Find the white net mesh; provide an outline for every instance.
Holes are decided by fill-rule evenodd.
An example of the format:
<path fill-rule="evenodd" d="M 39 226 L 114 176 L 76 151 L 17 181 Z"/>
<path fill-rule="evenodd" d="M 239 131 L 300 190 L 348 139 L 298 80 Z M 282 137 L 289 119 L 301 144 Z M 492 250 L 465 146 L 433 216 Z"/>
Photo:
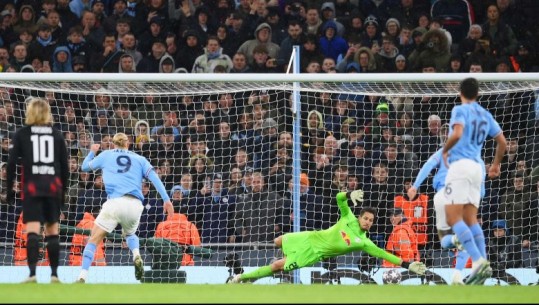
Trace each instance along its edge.
<path fill-rule="evenodd" d="M 400 206 L 413 224 L 418 239 L 421 259 L 432 267 L 452 267 L 455 253 L 440 249 L 435 227 L 432 199 L 434 194 L 430 179 L 421 187 L 419 199 L 410 201 L 404 194 L 404 185 L 414 179 L 420 166 L 442 145 L 438 129 L 448 121 L 452 107 L 458 103 L 458 82 L 330 82 L 326 81 L 304 82 L 294 88 L 292 82 L 257 81 L 247 82 L 194 82 L 183 80 L 166 82 L 0 81 L 0 97 L 4 103 L 0 111 L 1 161 L 7 161 L 10 136 L 24 121 L 25 101 L 30 97 L 45 97 L 52 106 L 55 124 L 64 133 L 70 153 L 70 185 L 67 203 L 62 214 L 62 225 L 90 229 L 84 213 L 98 212 L 106 197 L 99 173 L 89 174 L 80 172 L 80 166 L 92 143 L 101 143 L 102 149 L 111 147 L 111 137 L 117 132 L 124 132 L 132 137 L 131 149 L 148 158 L 154 166 L 170 194 L 176 208 L 193 226 L 186 224 L 185 220 L 159 225 L 165 220 L 159 196 L 149 184 L 144 186 L 145 206 L 139 230 L 145 262 L 154 272 L 155 281 L 172 281 L 178 274 L 170 271 L 181 265 L 223 266 L 226 254 L 236 253 L 243 266 L 262 266 L 283 255 L 273 247 L 273 238 L 293 230 L 293 222 L 298 219 L 293 210 L 291 191 L 293 173 L 293 138 L 300 137 L 300 230 L 324 229 L 336 222 L 339 216 L 335 196 L 338 191 L 364 189 L 366 198 L 365 205 L 377 207 L 378 214 L 370 234 L 371 239 L 383 248 L 393 227 L 389 220 L 389 211 Z M 531 173 L 539 164 L 539 139 L 536 134 L 538 116 L 536 100 L 539 82 L 535 81 L 481 82 L 481 104 L 494 114 L 509 139 L 508 153 L 504 159 L 501 178 L 487 182 L 487 192 L 480 211 L 492 259 L 505 263 L 501 268 L 535 268 L 538 249 L 538 182 Z M 15 206 L 0 203 L 0 266 L 25 265 L 24 237 L 18 223 L 21 208 L 19 200 Z M 117 236 L 107 239 L 97 265 L 128 266 L 132 257 Z M 191 244 L 214 250 L 212 258 L 184 255 L 183 259 L 161 246 L 151 247 L 152 237 L 170 239 L 181 244 Z M 79 266 L 85 237 L 66 230 L 62 232 L 63 252 L 61 266 Z M 293 135 L 292 91 L 300 88 L 301 117 L 300 134 Z M 360 253 L 338 257 L 337 266 L 356 266 Z M 504 223 L 511 238 L 505 238 L 503 243 L 493 235 L 493 229 Z M 491 140 L 485 148 L 485 161 L 491 160 L 494 146 Z M 5 168 L 2 162 L 2 179 L 5 179 Z"/>

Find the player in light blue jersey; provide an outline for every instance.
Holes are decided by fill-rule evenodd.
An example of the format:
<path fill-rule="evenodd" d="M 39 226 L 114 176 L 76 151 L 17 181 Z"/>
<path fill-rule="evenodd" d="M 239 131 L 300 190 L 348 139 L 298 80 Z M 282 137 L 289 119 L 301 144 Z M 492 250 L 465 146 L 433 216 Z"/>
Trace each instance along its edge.
<path fill-rule="evenodd" d="M 484 234 L 477 220 L 477 216 L 481 195 L 481 187 L 484 183 L 483 174 L 484 163 L 481 157 L 482 149 L 487 136 L 493 137 L 497 143 L 496 153 L 488 174 L 489 178 L 494 178 L 500 175 L 500 166 L 506 147 L 506 140 L 500 127 L 491 114 L 476 102 L 479 92 L 479 85 L 477 80 L 473 78 L 466 78 L 460 84 L 460 96 L 462 104 L 454 107 L 451 115 L 449 137 L 442 151 L 442 157 L 448 169 L 445 186 L 445 199 L 447 203 L 445 207 L 447 222 L 452 228 L 458 239 L 472 258 L 472 270 L 466 284 L 482 284 L 486 278 L 491 276 L 492 270 L 487 259 Z"/>
<path fill-rule="evenodd" d="M 442 248 L 449 249 L 458 248 L 459 252 L 457 256 L 455 272 L 452 277 L 452 285 L 464 285 L 461 272 L 464 268 L 469 257 L 468 253 L 462 249 L 460 243 L 456 237 L 452 232 L 451 228 L 447 223 L 445 215 L 445 207 L 446 201 L 444 198 L 444 192 L 445 180 L 447 173 L 447 168 L 442 159 L 442 149 L 439 149 L 424 163 L 417 176 L 412 186 L 408 189 L 407 193 L 409 198 L 415 198 L 418 190 L 421 185 L 433 169 L 438 169 L 433 179 L 433 187 L 436 193 L 433 199 L 435 211 L 436 226 Z M 441 126 L 440 132 L 440 136 L 446 141 L 449 127 L 447 123 Z"/>
<path fill-rule="evenodd" d="M 122 232 L 126 239 L 127 245 L 133 254 L 135 269 L 135 277 L 141 281 L 144 272 L 143 263 L 139 249 L 139 239 L 135 233 L 138 227 L 143 208 L 142 203 L 143 199 L 142 188 L 143 179 L 148 178 L 154 185 L 164 201 L 164 209 L 169 216 L 173 214 L 173 206 L 163 184 L 149 162 L 143 157 L 128 150 L 128 137 L 123 133 L 117 133 L 113 138 L 114 149 L 102 151 L 96 158 L 95 156 L 100 147 L 100 144 L 92 144 L 90 152 L 83 162 L 82 170 L 87 172 L 101 169 L 106 192 L 108 197 L 95 221 L 89 240 L 83 251 L 82 269 L 77 282 L 85 283 L 89 268 L 94 258 L 96 247 L 106 235 L 114 230 L 119 223 L 122 227 Z"/>

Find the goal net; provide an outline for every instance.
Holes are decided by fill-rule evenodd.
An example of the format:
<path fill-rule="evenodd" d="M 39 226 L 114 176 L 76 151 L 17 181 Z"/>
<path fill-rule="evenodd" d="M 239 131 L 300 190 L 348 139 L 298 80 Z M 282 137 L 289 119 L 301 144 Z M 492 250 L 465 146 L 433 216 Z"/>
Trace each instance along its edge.
<path fill-rule="evenodd" d="M 112 75 L 4 74 L 0 80 L 1 195 L 0 200 L 0 267 L 26 266 L 25 233 L 21 219 L 20 184 L 16 184 L 17 198 L 15 206 L 5 203 L 6 164 L 12 135 L 24 123 L 26 102 L 32 97 L 42 97 L 50 102 L 56 127 L 64 134 L 69 152 L 69 187 L 61 217 L 62 265 L 65 277 L 75 281 L 88 231 L 106 197 L 101 173 L 83 173 L 80 167 L 92 143 L 101 143 L 101 150 L 110 149 L 112 136 L 118 132 L 125 132 L 131 139 L 130 149 L 148 158 L 162 180 L 178 214 L 171 221 L 165 218 L 161 199 L 150 182 L 143 184 L 144 208 L 138 232 L 146 268 L 156 282 L 176 281 L 180 271 L 195 267 L 223 267 L 212 276 L 223 282 L 228 276 L 227 268 L 249 268 L 266 265 L 283 256 L 272 240 L 286 232 L 327 229 L 340 218 L 335 196 L 338 192 L 364 189 L 365 205 L 377 208 L 377 215 L 369 234 L 374 243 L 385 250 L 394 227 L 391 220 L 395 208 L 400 208 L 415 231 L 420 258 L 431 268 L 452 268 L 456 251 L 441 249 L 436 231 L 433 204 L 432 173 L 420 187 L 418 198 L 407 198 L 406 191 L 427 159 L 442 146 L 452 108 L 459 103 L 458 82 L 468 75 L 426 74 L 386 75 L 338 74 L 318 75 Z M 500 178 L 486 181 L 486 192 L 480 207 L 480 221 L 487 237 L 488 251 L 498 276 L 512 276 L 504 270 L 512 268 L 536 268 L 538 248 L 539 137 L 537 133 L 539 114 L 539 77 L 534 74 L 477 74 L 480 84 L 480 104 L 487 108 L 501 125 L 508 142 Z M 133 279 L 132 256 L 121 240 L 119 228 L 98 249 L 90 282 L 110 282 L 101 268 L 118 267 L 113 274 L 121 281 Z M 350 253 L 330 263 L 319 263 L 321 279 L 312 278 L 312 282 L 330 280 L 332 268 L 352 270 L 365 274 L 388 266 L 361 253 Z M 212 255 L 201 256 L 163 242 L 161 238 L 172 240 L 174 245 L 192 245 L 212 251 Z M 485 146 L 484 157 L 487 164 L 492 160 L 495 144 L 491 138 Z M 19 275 L 3 273 L 1 281 L 10 281 Z M 276 274 L 277 281 L 290 281 L 290 275 Z M 43 253 L 39 265 L 47 265 L 47 255 Z M 17 268 L 24 278 L 27 270 Z"/>

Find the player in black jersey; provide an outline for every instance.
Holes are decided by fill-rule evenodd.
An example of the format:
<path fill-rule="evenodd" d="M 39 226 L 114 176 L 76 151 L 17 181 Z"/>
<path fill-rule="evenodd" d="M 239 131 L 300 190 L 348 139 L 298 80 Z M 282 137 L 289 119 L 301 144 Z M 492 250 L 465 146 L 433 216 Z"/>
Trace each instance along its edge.
<path fill-rule="evenodd" d="M 29 102 L 26 112 L 25 126 L 17 130 L 13 138 L 13 147 L 9 153 L 7 173 L 7 202 L 14 202 L 13 184 L 16 177 L 17 164 L 22 164 L 21 179 L 21 194 L 23 217 L 23 221 L 26 225 L 27 234 L 27 252 L 30 275 L 24 282 L 37 282 L 36 275 L 36 265 L 38 261 L 41 224 L 44 223 L 45 239 L 51 270 L 51 282 L 59 282 L 57 271 L 59 263 L 59 221 L 60 211 L 64 201 L 64 197 L 68 184 L 68 157 L 64 138 L 61 132 L 52 126 L 51 108 L 45 99 L 34 98 Z"/>

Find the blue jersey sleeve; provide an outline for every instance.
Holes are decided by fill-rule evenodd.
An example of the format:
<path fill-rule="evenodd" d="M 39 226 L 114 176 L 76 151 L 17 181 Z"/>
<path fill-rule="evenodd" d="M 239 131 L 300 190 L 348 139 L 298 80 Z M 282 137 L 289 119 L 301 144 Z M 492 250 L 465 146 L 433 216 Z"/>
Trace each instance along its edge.
<path fill-rule="evenodd" d="M 413 185 L 417 190 L 420 187 L 423 182 L 428 176 L 433 169 L 438 168 L 441 161 L 440 155 L 437 153 L 433 154 L 425 163 L 420 170 Z"/>
<path fill-rule="evenodd" d="M 95 157 L 94 151 L 90 151 L 89 153 L 84 160 L 82 165 L 81 166 L 81 170 L 85 172 L 95 171 L 96 170 L 101 169 L 103 165 L 103 161 L 105 152 L 102 152 L 99 156 Z"/>
<path fill-rule="evenodd" d="M 162 182 L 157 174 L 154 170 L 151 170 L 148 175 L 149 180 L 152 182 L 156 189 L 159 193 L 161 197 L 164 201 L 169 201 L 170 199 L 169 195 L 167 193 L 163 183 Z"/>
<path fill-rule="evenodd" d="M 465 121 L 466 115 L 465 115 L 463 107 L 457 106 L 453 108 L 451 115 L 450 124 L 451 129 L 453 125 L 458 124 L 465 126 Z"/>
<path fill-rule="evenodd" d="M 492 115 L 493 114 L 488 113 L 488 119 L 490 128 L 488 132 L 489 136 L 493 138 L 497 136 L 502 132 L 502 130 L 500 126 L 497 121 L 496 121 Z"/>

